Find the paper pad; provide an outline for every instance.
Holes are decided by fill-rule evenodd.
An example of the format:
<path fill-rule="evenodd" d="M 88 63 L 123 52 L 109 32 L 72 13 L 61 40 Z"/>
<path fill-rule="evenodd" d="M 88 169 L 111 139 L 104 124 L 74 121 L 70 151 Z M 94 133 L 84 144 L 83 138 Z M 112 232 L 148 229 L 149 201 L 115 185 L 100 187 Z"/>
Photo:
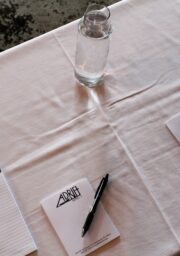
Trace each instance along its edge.
<path fill-rule="evenodd" d="M 83 178 L 75 183 L 68 186 L 47 198 L 41 201 L 41 203 L 49 219 L 57 234 L 69 255 L 70 256 L 75 256 L 86 255 L 119 236 L 119 232 L 118 231 L 112 222 L 110 218 L 104 209 L 101 203 L 99 204 L 94 218 L 90 228 L 83 238 L 81 237 L 82 229 L 85 220 L 93 201 L 94 196 L 94 192 L 90 184 L 86 178 Z"/>

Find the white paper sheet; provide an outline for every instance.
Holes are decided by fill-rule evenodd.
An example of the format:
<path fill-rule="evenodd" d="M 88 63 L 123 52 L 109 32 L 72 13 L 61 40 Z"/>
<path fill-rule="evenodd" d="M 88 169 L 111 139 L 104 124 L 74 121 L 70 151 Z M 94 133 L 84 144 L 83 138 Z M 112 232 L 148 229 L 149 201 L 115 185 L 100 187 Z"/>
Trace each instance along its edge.
<path fill-rule="evenodd" d="M 180 144 L 180 113 L 177 114 L 168 120 L 166 123 L 167 126 L 171 132 L 178 141 Z"/>

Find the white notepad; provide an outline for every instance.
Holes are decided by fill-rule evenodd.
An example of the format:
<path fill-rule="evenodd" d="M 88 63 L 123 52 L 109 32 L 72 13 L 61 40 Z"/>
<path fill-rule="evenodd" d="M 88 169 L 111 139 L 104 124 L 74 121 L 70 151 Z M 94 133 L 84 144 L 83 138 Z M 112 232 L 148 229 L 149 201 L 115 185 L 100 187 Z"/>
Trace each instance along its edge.
<path fill-rule="evenodd" d="M 2 172 L 0 172 L 0 256 L 24 256 L 38 249 L 37 248 L 32 237 L 24 220 L 17 205 L 4 176 Z"/>
<path fill-rule="evenodd" d="M 166 122 L 166 125 L 174 136 L 178 141 L 180 144 L 180 113 L 177 114 L 171 118 Z"/>
<path fill-rule="evenodd" d="M 93 201 L 94 196 L 94 192 L 90 184 L 86 178 L 84 178 L 62 189 L 56 193 L 48 197 L 41 201 L 42 206 L 49 219 L 57 234 L 65 248 L 69 256 L 83 256 L 88 254 L 119 236 L 119 232 L 112 222 L 109 216 L 100 202 L 97 209 L 96 214 L 90 228 L 83 238 L 81 237 L 82 229 L 85 220 Z"/>

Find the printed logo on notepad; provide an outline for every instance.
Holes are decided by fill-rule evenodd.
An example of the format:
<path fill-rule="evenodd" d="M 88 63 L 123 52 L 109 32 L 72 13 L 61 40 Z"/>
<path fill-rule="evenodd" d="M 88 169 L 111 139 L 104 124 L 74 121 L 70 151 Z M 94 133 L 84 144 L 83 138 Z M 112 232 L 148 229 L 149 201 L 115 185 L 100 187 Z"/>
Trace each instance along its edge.
<path fill-rule="evenodd" d="M 71 187 L 70 189 L 68 189 L 60 194 L 58 201 L 56 208 L 57 206 L 57 208 L 63 205 L 68 202 L 73 201 L 77 199 L 81 196 L 81 194 L 78 187 L 76 186 Z"/>

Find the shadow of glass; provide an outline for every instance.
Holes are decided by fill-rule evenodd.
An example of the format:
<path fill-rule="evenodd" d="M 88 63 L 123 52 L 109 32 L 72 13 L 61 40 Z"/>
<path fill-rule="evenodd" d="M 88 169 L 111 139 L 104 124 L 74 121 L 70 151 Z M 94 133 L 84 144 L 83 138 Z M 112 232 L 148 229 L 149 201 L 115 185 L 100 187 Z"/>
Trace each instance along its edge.
<path fill-rule="evenodd" d="M 91 96 L 95 102 L 96 104 L 101 105 L 107 101 L 108 93 L 108 89 L 107 82 L 108 76 L 107 74 L 104 78 L 104 80 L 99 84 L 98 85 L 91 88 L 90 87 L 91 91 Z"/>
<path fill-rule="evenodd" d="M 90 87 L 80 84 L 77 80 L 76 83 L 76 94 L 78 98 L 78 99 L 81 103 L 82 104 L 87 104 L 88 106 L 92 105 L 90 103 L 91 99 L 95 104 L 97 107 L 97 105 L 99 106 L 103 105 L 108 102 L 109 97 L 110 95 L 109 84 L 111 84 L 112 76 L 111 74 L 106 74 L 101 82 L 95 86 Z"/>
<path fill-rule="evenodd" d="M 76 81 L 75 88 L 77 98 L 78 96 L 79 101 L 86 103 L 89 99 L 89 88 L 85 86 L 82 85 Z"/>

